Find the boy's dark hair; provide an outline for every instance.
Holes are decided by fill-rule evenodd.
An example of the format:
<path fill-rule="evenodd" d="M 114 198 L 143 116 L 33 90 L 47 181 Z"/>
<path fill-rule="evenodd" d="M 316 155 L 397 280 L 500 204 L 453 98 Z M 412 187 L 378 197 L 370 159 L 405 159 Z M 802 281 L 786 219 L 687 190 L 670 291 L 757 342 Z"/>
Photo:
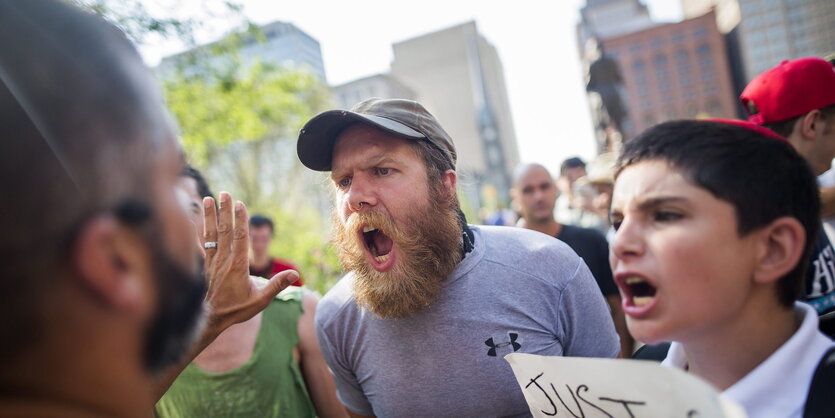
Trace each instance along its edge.
<path fill-rule="evenodd" d="M 257 228 L 265 226 L 268 226 L 271 232 L 274 233 L 274 225 L 272 220 L 266 216 L 258 214 L 251 216 L 249 222 L 250 227 Z"/>
<path fill-rule="evenodd" d="M 560 168 L 560 175 L 565 174 L 566 169 L 579 168 L 584 168 L 586 165 L 582 159 L 578 157 L 572 157 L 563 161 Z"/>
<path fill-rule="evenodd" d="M 784 216 L 796 218 L 806 230 L 806 240 L 802 257 L 795 268 L 778 282 L 778 299 L 784 306 L 790 306 L 801 296 L 806 271 L 820 226 L 820 202 L 816 178 L 807 162 L 786 142 L 743 127 L 719 122 L 687 120 L 667 122 L 652 127 L 626 143 L 616 166 L 616 178 L 624 168 L 647 160 L 662 160 L 671 164 L 696 186 L 704 188 L 716 197 L 733 205 L 736 213 L 739 235 L 743 236 Z"/>
<path fill-rule="evenodd" d="M 208 197 L 212 197 L 214 200 L 214 197 L 205 179 L 201 173 L 196 169 L 190 165 L 186 165 L 183 169 L 181 173 L 182 176 L 189 177 L 195 180 L 197 188 L 197 193 L 203 198 Z"/>

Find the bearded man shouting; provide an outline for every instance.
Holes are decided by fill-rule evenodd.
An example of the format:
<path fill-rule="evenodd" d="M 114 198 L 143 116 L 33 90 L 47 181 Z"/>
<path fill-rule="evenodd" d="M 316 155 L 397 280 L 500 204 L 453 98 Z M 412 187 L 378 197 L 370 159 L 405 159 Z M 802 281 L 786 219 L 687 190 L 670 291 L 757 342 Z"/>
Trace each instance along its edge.
<path fill-rule="evenodd" d="M 589 357 L 614 357 L 619 351 L 618 339 L 604 300 L 584 262 L 569 247 L 547 235 L 519 228 L 468 226 L 456 200 L 456 147 L 433 115 L 417 102 L 398 99 L 367 99 L 349 111 L 333 110 L 317 115 L 303 127 L 297 143 L 300 162 L 316 171 L 330 171 L 335 190 L 334 235 L 341 263 L 348 273 L 321 301 L 316 316 L 317 339 L 337 382 L 338 396 L 353 416 L 413 417 L 464 416 L 528 416 L 530 412 L 510 367 L 501 357 L 512 352 Z"/>

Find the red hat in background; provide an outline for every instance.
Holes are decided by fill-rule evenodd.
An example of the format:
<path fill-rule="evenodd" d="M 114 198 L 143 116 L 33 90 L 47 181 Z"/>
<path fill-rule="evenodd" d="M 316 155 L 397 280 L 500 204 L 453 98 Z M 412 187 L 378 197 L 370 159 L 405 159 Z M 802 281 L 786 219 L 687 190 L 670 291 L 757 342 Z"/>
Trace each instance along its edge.
<path fill-rule="evenodd" d="M 809 57 L 784 62 L 754 78 L 746 87 L 740 96 L 741 101 L 750 121 L 759 124 L 764 124 L 783 121 L 828 106 L 835 104 L 835 67 L 828 61 L 814 57 Z"/>

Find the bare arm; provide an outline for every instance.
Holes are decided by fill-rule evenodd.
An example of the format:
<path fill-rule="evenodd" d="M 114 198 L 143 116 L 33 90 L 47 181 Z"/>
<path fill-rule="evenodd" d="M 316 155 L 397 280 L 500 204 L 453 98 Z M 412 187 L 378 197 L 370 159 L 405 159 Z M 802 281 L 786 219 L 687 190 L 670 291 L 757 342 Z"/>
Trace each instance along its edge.
<path fill-rule="evenodd" d="M 620 344 L 621 348 L 619 357 L 627 359 L 631 358 L 634 346 L 634 339 L 629 332 L 626 321 L 621 302 L 621 298 L 619 294 L 606 296 L 607 303 L 610 307 L 616 331 L 620 338 Z"/>
<path fill-rule="evenodd" d="M 820 187 L 821 211 L 821 217 L 824 218 L 829 217 L 835 215 L 835 187 Z"/>
<path fill-rule="evenodd" d="M 299 348 L 302 372 L 307 388 L 319 417 L 327 418 L 334 417 L 349 417 L 349 412 L 336 397 L 336 387 L 331 373 L 320 350 L 316 335 L 314 322 L 315 312 L 318 301 L 311 293 L 305 292 L 302 298 L 304 312 L 300 317 L 298 322 Z"/>
<path fill-rule="evenodd" d="M 181 362 L 162 373 L 154 384 L 155 400 L 160 399 L 184 368 L 223 331 L 231 325 L 245 321 L 262 311 L 279 292 L 298 279 L 298 273 L 292 270 L 282 272 L 273 277 L 264 286 L 249 276 L 248 263 L 249 240 L 248 233 L 248 217 L 245 206 L 239 202 L 233 206 L 232 197 L 223 191 L 220 195 L 220 210 L 216 213 L 214 199 L 204 198 L 205 229 L 204 234 L 205 242 L 217 242 L 217 247 L 205 250 L 205 268 L 208 290 L 205 299 L 207 314 L 206 326 L 189 352 Z"/>

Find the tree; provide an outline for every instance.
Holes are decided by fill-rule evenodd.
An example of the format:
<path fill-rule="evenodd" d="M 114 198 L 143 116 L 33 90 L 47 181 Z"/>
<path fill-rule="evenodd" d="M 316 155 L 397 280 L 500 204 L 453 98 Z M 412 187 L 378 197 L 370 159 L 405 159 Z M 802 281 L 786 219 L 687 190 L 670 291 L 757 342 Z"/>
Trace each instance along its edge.
<path fill-rule="evenodd" d="M 185 48 L 196 45 L 196 35 L 198 31 L 221 21 L 233 25 L 237 24 L 244 28 L 251 23 L 244 17 L 242 5 L 234 1 L 216 0 L 203 0 L 200 17 L 184 17 L 186 12 L 178 12 L 181 1 L 169 0 L 154 3 L 156 11 L 152 12 L 146 5 L 147 1 L 137 0 L 71 0 L 69 1 L 100 16 L 121 29 L 137 46 L 142 47 L 163 40 L 172 40 L 181 42 Z"/>
<path fill-rule="evenodd" d="M 303 123 L 329 104 L 329 90 L 312 74 L 260 63 L 242 63 L 237 52 L 243 43 L 264 41 L 261 30 L 244 17 L 240 5 L 231 1 L 208 0 L 203 2 L 204 10 L 217 10 L 197 17 L 180 18 L 172 11 L 179 2 L 165 0 L 164 13 L 150 9 L 141 0 L 70 0 L 116 24 L 140 48 L 161 40 L 179 42 L 189 51 L 177 60 L 177 70 L 163 75 L 163 88 L 169 108 L 179 125 L 183 144 L 190 163 L 202 169 L 215 190 L 227 190 L 246 203 L 251 213 L 261 212 L 275 219 L 277 236 L 272 249 L 276 254 L 294 261 L 300 268 L 308 285 L 323 293 L 336 281 L 339 270 L 334 248 L 325 244 L 328 226 L 328 199 L 320 185 L 322 176 L 301 168 L 295 155 L 295 138 Z M 196 48 L 195 33 L 213 24 L 212 20 L 223 20 L 217 26 L 234 29 L 221 40 Z"/>

